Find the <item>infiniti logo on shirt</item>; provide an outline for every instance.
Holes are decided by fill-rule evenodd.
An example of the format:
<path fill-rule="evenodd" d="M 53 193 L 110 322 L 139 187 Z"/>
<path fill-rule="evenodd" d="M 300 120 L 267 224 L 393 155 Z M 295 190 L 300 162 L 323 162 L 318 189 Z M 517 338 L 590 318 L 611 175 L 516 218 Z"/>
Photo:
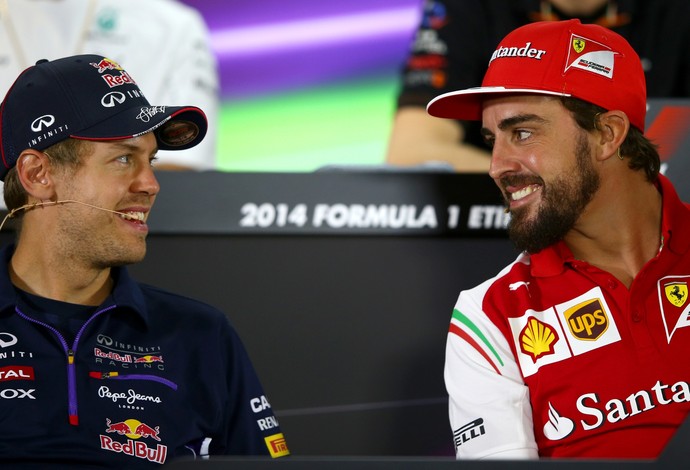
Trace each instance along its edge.
<path fill-rule="evenodd" d="M 18 341 L 17 337 L 9 333 L 5 332 L 0 332 L 0 348 L 4 348 L 15 345 Z"/>

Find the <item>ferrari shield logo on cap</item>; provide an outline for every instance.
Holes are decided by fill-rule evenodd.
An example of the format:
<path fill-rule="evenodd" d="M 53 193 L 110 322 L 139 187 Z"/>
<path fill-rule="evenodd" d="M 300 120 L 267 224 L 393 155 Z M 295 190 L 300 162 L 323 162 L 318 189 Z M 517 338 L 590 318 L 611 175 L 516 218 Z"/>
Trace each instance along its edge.
<path fill-rule="evenodd" d="M 586 43 L 583 39 L 579 37 L 575 37 L 572 41 L 573 48 L 578 54 L 582 52 L 585 48 Z"/>
<path fill-rule="evenodd" d="M 565 71 L 571 68 L 575 68 L 585 70 L 612 79 L 614 71 L 614 57 L 616 53 L 606 46 L 600 43 L 573 34 L 571 43 L 573 47 L 569 53 Z"/>

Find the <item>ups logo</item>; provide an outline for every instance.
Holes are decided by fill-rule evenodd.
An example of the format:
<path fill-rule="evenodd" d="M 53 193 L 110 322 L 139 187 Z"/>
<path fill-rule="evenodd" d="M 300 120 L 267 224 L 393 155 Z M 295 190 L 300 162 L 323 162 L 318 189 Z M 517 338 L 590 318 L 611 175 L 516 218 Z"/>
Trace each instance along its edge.
<path fill-rule="evenodd" d="M 599 299 L 593 299 L 578 304 L 566 310 L 564 314 L 568 326 L 573 336 L 580 340 L 595 341 L 605 333 L 608 328 L 609 322 L 608 317 Z"/>

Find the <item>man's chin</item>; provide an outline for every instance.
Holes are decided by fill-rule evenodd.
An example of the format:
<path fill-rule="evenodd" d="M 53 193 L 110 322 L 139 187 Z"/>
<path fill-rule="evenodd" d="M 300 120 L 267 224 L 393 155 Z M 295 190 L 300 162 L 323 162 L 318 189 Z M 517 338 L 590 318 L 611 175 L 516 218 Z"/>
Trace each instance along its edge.
<path fill-rule="evenodd" d="M 129 265 L 136 264 L 144 260 L 146 252 L 145 248 L 141 251 L 119 254 L 121 255 L 112 258 L 103 263 L 103 267 L 107 268 L 112 267 L 120 267 Z"/>

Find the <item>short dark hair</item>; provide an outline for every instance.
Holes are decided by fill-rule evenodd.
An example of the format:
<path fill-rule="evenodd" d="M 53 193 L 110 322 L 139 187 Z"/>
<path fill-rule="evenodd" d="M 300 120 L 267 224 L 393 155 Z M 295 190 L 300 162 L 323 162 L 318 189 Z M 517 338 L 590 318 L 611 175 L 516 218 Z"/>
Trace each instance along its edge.
<path fill-rule="evenodd" d="M 81 162 L 81 157 L 85 156 L 91 150 L 92 142 L 70 138 L 68 138 L 53 145 L 42 151 L 47 154 L 51 165 L 57 168 L 75 168 L 79 166 Z M 4 197 L 7 208 L 11 211 L 28 203 L 28 194 L 21 183 L 17 174 L 16 165 L 8 171 L 5 178 L 4 185 Z"/>
<path fill-rule="evenodd" d="M 643 170 L 646 174 L 647 180 L 651 182 L 656 181 L 660 170 L 660 158 L 657 145 L 653 143 L 643 135 L 642 131 L 631 125 L 629 131 L 620 148 L 621 155 L 629 157 L 628 166 L 634 170 Z M 601 107 L 582 100 L 570 97 L 565 97 L 560 99 L 565 108 L 571 112 L 575 120 L 580 127 L 589 132 L 594 131 L 597 127 L 597 115 L 608 111 Z"/>

